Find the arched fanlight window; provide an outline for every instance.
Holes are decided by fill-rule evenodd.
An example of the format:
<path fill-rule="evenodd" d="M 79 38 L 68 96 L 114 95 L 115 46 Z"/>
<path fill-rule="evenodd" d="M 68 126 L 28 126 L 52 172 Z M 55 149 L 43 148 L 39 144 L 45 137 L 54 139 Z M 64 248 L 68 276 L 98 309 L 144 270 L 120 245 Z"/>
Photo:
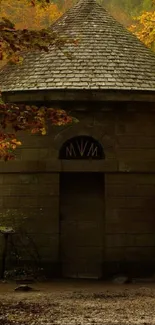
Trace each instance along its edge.
<path fill-rule="evenodd" d="M 104 159 L 105 157 L 104 151 L 102 146 L 97 140 L 90 136 L 82 135 L 80 135 L 72 138 L 66 141 L 62 146 L 59 153 L 59 158 L 62 159 L 68 160 L 77 159 L 81 159 L 86 160 L 91 159 L 95 160 Z"/>

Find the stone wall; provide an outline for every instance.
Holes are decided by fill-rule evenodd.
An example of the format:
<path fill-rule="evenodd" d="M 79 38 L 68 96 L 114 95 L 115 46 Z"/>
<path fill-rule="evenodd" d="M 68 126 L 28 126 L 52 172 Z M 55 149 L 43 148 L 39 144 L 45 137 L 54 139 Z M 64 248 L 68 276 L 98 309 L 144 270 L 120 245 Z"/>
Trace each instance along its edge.
<path fill-rule="evenodd" d="M 6 226 L 13 227 L 16 232 L 12 237 L 13 243 L 21 261 L 16 262 L 14 257 L 12 260 L 10 255 L 13 249 L 9 239 L 8 254 L 8 263 L 10 266 L 10 258 L 17 268 L 17 264 L 22 264 L 22 261 L 26 261 L 31 264 L 40 267 L 48 268 L 51 273 L 55 271 L 56 264 L 59 259 L 59 181 L 59 174 L 57 173 L 50 174 L 40 173 L 39 174 L 29 173 L 22 174 L 22 173 L 9 173 L 4 174 L 0 174 L 0 191 L 1 195 L 0 204 L 0 226 Z M 0 254 L 2 254 L 3 242 L 3 235 L 1 235 L 1 247 Z M 51 265 L 51 269 L 49 269 L 49 264 Z"/>
<path fill-rule="evenodd" d="M 99 110 L 88 110 L 81 112 L 74 110 L 70 113 L 79 119 L 80 122 L 71 126 L 63 127 L 52 127 L 48 134 L 44 136 L 34 135 L 25 135 L 25 133 L 19 133 L 19 137 L 23 143 L 22 148 L 17 150 L 17 158 L 15 162 L 9 162 L 6 164 L 0 161 L 0 172 L 49 172 L 72 171 L 93 171 L 114 172 L 118 171 L 123 172 L 155 172 L 155 115 L 154 108 L 146 104 L 146 109 L 140 107 L 135 109 L 133 104 L 125 104 L 113 109 L 108 106 L 107 109 L 103 103 Z M 105 160 L 96 162 L 80 161 L 60 161 L 58 158 L 60 148 L 64 141 L 72 137 L 80 134 L 91 135 L 100 141 L 103 145 L 105 153 Z"/>
<path fill-rule="evenodd" d="M 120 173 L 116 174 L 106 174 L 105 186 L 106 204 L 106 225 L 105 248 L 106 246 L 105 255 L 105 260 L 109 263 L 115 262 L 115 267 L 120 261 L 120 267 L 121 267 L 128 263 L 131 274 L 138 271 L 140 274 L 143 270 L 141 267 L 144 262 L 144 271 L 149 271 L 149 263 L 155 266 L 155 185 L 155 174 L 129 173 Z M 147 265 L 148 270 L 145 269 Z"/>
<path fill-rule="evenodd" d="M 136 104 L 125 104 L 112 108 L 103 104 L 98 111 L 95 107 L 88 111 L 79 112 L 73 109 L 72 115 L 78 118 L 80 122 L 72 126 L 65 127 L 53 127 L 46 136 L 26 135 L 21 132 L 19 136 L 23 143 L 22 149 L 18 149 L 16 161 L 4 163 L 0 161 L 0 206 L 2 225 L 7 210 L 17 211 L 20 219 L 21 214 L 26 217 L 23 226 L 25 230 L 33 238 L 43 262 L 51 266 L 59 262 L 59 172 L 105 172 L 105 216 L 105 233 L 103 233 L 104 250 L 103 263 L 122 262 L 155 262 L 155 207 L 154 203 L 155 187 L 155 113 L 152 106 L 142 108 Z M 91 135 L 103 144 L 106 159 L 101 161 L 62 161 L 58 159 L 59 150 L 64 141 L 79 134 Z"/>

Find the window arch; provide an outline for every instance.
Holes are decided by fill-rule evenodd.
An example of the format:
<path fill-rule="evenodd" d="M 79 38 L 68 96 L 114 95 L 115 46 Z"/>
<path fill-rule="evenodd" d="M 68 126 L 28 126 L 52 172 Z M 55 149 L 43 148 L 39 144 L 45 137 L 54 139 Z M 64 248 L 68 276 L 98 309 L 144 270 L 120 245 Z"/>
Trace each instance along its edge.
<path fill-rule="evenodd" d="M 104 151 L 102 146 L 97 140 L 90 136 L 82 135 L 71 138 L 64 143 L 60 149 L 59 156 L 60 159 L 71 160 L 81 159 L 86 160 L 91 159 L 95 160 L 104 159 L 105 157 Z"/>

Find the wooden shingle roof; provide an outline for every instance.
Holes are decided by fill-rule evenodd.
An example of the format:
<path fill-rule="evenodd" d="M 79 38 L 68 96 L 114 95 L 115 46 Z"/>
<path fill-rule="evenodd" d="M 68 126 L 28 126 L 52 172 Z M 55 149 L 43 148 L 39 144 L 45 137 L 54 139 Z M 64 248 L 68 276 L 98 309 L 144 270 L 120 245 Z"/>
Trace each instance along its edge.
<path fill-rule="evenodd" d="M 60 18 L 52 27 L 56 31 L 61 34 L 80 39 L 77 45 L 72 44 L 66 45 L 66 49 L 73 56 L 70 58 L 62 51 L 55 47 L 51 47 L 48 53 L 42 52 L 25 53 L 23 63 L 19 65 L 7 65 L 0 73 L 0 87 L 4 92 L 13 91 L 38 90 L 61 89 L 97 89 L 104 90 L 108 89 L 117 90 L 128 90 L 155 91 L 155 55 L 133 35 L 112 17 L 94 0 L 81 0 Z"/>

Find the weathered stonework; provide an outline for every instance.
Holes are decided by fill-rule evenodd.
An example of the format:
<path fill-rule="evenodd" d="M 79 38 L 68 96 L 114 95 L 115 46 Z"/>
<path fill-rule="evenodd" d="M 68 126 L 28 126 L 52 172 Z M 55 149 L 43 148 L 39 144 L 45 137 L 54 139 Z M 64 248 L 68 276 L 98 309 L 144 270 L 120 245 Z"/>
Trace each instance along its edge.
<path fill-rule="evenodd" d="M 61 242 L 61 217 L 60 213 L 61 205 L 61 185 L 60 178 L 62 172 L 87 173 L 91 172 L 96 173 L 100 172 L 104 176 L 103 189 L 103 195 L 97 203 L 97 207 L 101 201 L 103 205 L 102 218 L 103 226 L 95 230 L 96 207 L 94 211 L 94 219 L 87 218 L 92 225 L 92 232 L 87 233 L 90 238 L 97 233 L 97 239 L 102 238 L 101 242 L 96 240 L 97 246 L 85 245 L 85 229 L 81 230 L 80 244 L 83 248 L 77 253 L 86 256 L 93 256 L 93 271 L 97 277 L 120 269 L 120 265 L 132 265 L 133 273 L 136 263 L 155 263 L 155 221 L 154 217 L 155 211 L 154 197 L 155 185 L 155 113 L 152 106 L 148 110 L 143 110 L 135 104 L 132 112 L 129 105 L 124 104 L 120 111 L 114 109 L 102 111 L 79 112 L 73 109 L 73 115 L 79 119 L 79 123 L 69 128 L 50 130 L 49 135 L 44 136 L 20 134 L 23 144 L 21 151 L 21 158 L 16 161 L 6 163 L 0 162 L 1 167 L 0 180 L 0 200 L 1 224 L 12 225 L 12 221 L 4 218 L 8 210 L 13 211 L 18 215 L 18 224 L 30 237 L 33 241 L 41 258 L 41 262 L 52 276 L 54 269 L 59 276 L 62 266 L 60 246 Z M 71 161 L 60 161 L 58 157 L 61 146 L 67 139 L 79 134 L 90 135 L 97 139 L 103 146 L 105 154 L 105 160 L 93 161 Z M 75 232 L 68 242 L 70 251 L 75 244 Z M 88 213 L 88 208 L 85 215 L 86 205 L 85 200 L 80 206 L 86 219 Z M 93 210 L 93 204 L 90 209 L 91 214 Z M 71 219 L 75 220 L 74 212 Z M 40 156 L 40 151 L 46 153 Z M 26 261 L 31 256 L 25 256 Z M 33 161 L 30 153 L 33 152 Z M 84 220 L 81 214 L 81 222 Z M 132 268 L 128 266 L 128 271 Z M 93 197 L 95 198 L 95 191 Z"/>

